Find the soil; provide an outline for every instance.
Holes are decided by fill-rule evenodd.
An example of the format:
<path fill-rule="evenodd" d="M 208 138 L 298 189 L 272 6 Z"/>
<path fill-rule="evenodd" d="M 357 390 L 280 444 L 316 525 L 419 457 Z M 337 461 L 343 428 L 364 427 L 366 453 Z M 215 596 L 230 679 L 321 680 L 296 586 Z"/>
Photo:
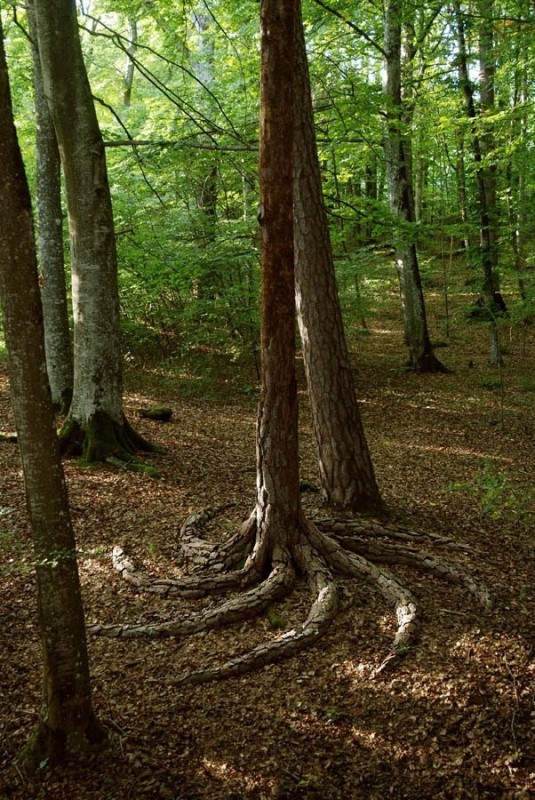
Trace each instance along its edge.
<path fill-rule="evenodd" d="M 344 583 L 344 604 L 331 632 L 312 650 L 253 674 L 203 686 L 177 685 L 183 672 L 227 658 L 300 623 L 311 602 L 303 585 L 265 616 L 239 626 L 179 640 L 125 641 L 89 638 L 95 709 L 110 733 L 110 749 L 88 760 L 26 779 L 11 765 L 36 724 L 41 676 L 31 549 L 17 447 L 8 439 L 0 441 L 0 799 L 167 800 L 333 800 L 535 798 L 535 533 L 533 379 L 534 330 L 503 325 L 500 335 L 507 350 L 503 370 L 488 367 L 485 326 L 457 319 L 447 347 L 437 352 L 454 373 L 421 377 L 400 370 L 404 351 L 397 317 L 370 321 L 368 336 L 354 332 L 351 341 L 362 413 L 379 483 L 395 524 L 453 537 L 474 547 L 476 553 L 459 550 L 447 556 L 486 582 L 495 606 L 486 614 L 461 589 L 405 567 L 394 570 L 414 592 L 426 614 L 420 640 L 394 671 L 373 675 L 389 648 L 396 625 L 393 613 L 372 588 L 351 580 Z M 112 567 L 110 553 L 120 543 L 153 574 L 178 577 L 186 570 L 177 545 L 178 532 L 187 515 L 207 507 L 228 506 L 214 520 L 208 535 L 221 538 L 233 532 L 254 505 L 256 374 L 248 360 L 201 351 L 184 363 L 169 361 L 159 368 L 138 365 L 127 374 L 126 411 L 142 435 L 165 447 L 165 454 L 145 458 L 160 474 L 160 479 L 107 466 L 83 471 L 73 460 L 65 463 L 76 532 L 87 622 L 166 620 L 190 605 L 135 592 Z M 326 516 L 319 497 L 314 442 L 301 374 L 301 434 L 303 502 L 310 516 Z M 0 432 L 13 432 L 6 374 L 0 383 Z M 140 418 L 137 410 L 163 406 L 173 410 L 169 423 Z"/>

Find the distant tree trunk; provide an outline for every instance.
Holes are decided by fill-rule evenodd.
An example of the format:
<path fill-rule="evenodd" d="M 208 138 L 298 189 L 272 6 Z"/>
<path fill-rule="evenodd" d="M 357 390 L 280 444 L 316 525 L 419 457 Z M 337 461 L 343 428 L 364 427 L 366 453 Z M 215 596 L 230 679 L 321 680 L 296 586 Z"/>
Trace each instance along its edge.
<path fill-rule="evenodd" d="M 74 337 L 74 376 L 73 397 L 69 414 L 60 434 L 63 449 L 69 453 L 82 453 L 86 461 L 106 460 L 110 455 L 129 460 L 136 449 L 150 449 L 150 445 L 134 432 L 124 416 L 122 404 L 122 373 L 116 243 L 104 148 L 81 50 L 75 4 L 72 0 L 35 0 L 39 49 L 44 85 L 60 149 L 65 177 L 72 254 Z"/>
<path fill-rule="evenodd" d="M 213 109 L 211 99 L 207 92 L 213 92 L 215 83 L 214 64 L 214 38 L 211 29 L 212 18 L 203 3 L 194 13 L 194 25 L 197 32 L 198 47 L 193 66 L 193 72 L 199 83 L 197 104 L 208 117 Z M 217 228 L 218 198 L 218 165 L 216 154 L 209 165 L 197 193 L 197 206 L 201 213 L 201 245 L 208 250 L 215 243 Z M 222 279 L 217 267 L 212 262 L 211 255 L 203 260 L 198 280 L 198 300 L 212 300 L 222 292 Z"/>
<path fill-rule="evenodd" d="M 298 0 L 264 0 L 261 12 L 262 44 L 260 143 L 260 217 L 262 242 L 261 347 L 262 370 L 257 432 L 257 495 L 256 514 L 258 537 L 265 535 L 270 554 L 285 549 L 292 543 L 288 537 L 296 538 L 299 520 L 300 504 L 298 454 L 298 411 L 295 366 L 295 331 L 296 327 L 293 210 L 294 71 L 295 67 L 293 34 Z"/>
<path fill-rule="evenodd" d="M 468 197 L 466 181 L 466 177 L 464 133 L 461 129 L 457 135 L 457 157 L 455 165 L 456 178 L 461 220 L 463 233 L 462 240 L 462 247 L 465 254 L 468 252 L 470 245 L 468 202 Z"/>
<path fill-rule="evenodd" d="M 44 91 L 37 42 L 37 35 L 33 0 L 27 4 L 29 30 L 32 41 L 33 76 L 36 117 L 38 248 L 42 287 L 41 292 L 45 330 L 45 345 L 47 369 L 54 406 L 66 414 L 70 406 L 73 390 L 73 358 L 66 288 L 63 231 L 63 216 L 61 198 L 61 162 L 54 128 Z"/>
<path fill-rule="evenodd" d="M 43 323 L 29 192 L 14 126 L 0 19 L 0 160 L 3 176 L 0 186 L 0 284 L 13 404 L 35 554 L 40 630 L 43 659 L 43 701 L 37 730 L 20 758 L 24 767 L 34 769 L 47 760 L 53 762 L 103 746 L 107 736 L 93 714 L 82 602 L 77 568 L 75 543 L 57 439 L 54 426 L 52 402 L 46 374 Z"/>
<path fill-rule="evenodd" d="M 499 289 L 498 277 L 496 267 L 496 237 L 495 228 L 496 214 L 495 187 L 492 176 L 488 174 L 484 166 L 484 148 L 489 148 L 489 141 L 483 147 L 476 125 L 477 114 L 475 106 L 473 89 L 468 70 L 468 57 L 466 44 L 463 14 L 459 2 L 455 6 L 459 51 L 458 62 L 459 76 L 464 98 L 466 114 L 472 123 L 472 150 L 476 171 L 477 191 L 480 226 L 480 258 L 483 275 L 481 296 L 489 318 L 490 355 L 489 362 L 495 365 L 500 363 L 501 357 L 499 345 L 496 316 L 500 309 L 496 303 L 495 296 Z M 491 78 L 488 74 L 483 79 L 485 103 L 488 106 L 494 91 L 484 84 Z M 481 45 L 484 51 L 488 42 Z M 483 72 L 487 69 L 484 65 L 483 55 Z M 481 37 L 487 35 L 482 30 Z"/>
<path fill-rule="evenodd" d="M 124 76 L 123 105 L 127 108 L 131 106 L 131 102 L 134 74 L 135 69 L 134 64 L 134 59 L 137 49 L 137 40 L 138 36 L 137 21 L 135 17 L 132 16 L 128 18 L 129 38 L 130 40 L 126 49 L 127 57 Z"/>
<path fill-rule="evenodd" d="M 329 503 L 356 510 L 380 507 L 382 503 L 359 412 L 339 302 L 326 213 L 322 194 L 320 169 L 316 145 L 311 94 L 303 27 L 300 18 L 296 27 L 295 139 L 294 144 L 294 234 L 297 312 L 315 433 L 323 497 Z"/>
<path fill-rule="evenodd" d="M 526 284 L 526 268 L 527 264 L 526 249 L 526 231 L 527 189 L 526 172 L 528 161 L 528 149 L 527 144 L 529 139 L 526 109 L 529 95 L 526 69 L 524 64 L 516 70 L 513 105 L 517 113 L 513 115 L 511 136 L 512 140 L 518 142 L 516 156 L 511 158 L 507 167 L 507 180 L 509 188 L 507 195 L 510 232 L 510 238 L 517 275 L 518 289 L 521 300 L 526 301 L 528 294 L 528 288 Z M 518 56 L 519 62 L 522 57 Z"/>
<path fill-rule="evenodd" d="M 434 372 L 445 371 L 444 367 L 434 354 L 428 330 L 425 305 L 418 262 L 417 250 L 412 231 L 415 217 L 410 158 L 410 152 L 403 129 L 403 108 L 401 84 L 401 41 L 403 0 L 388 0 L 385 16 L 385 39 L 386 67 L 385 98 L 387 102 L 385 148 L 390 207 L 399 224 L 394 234 L 395 261 L 399 279 L 403 313 L 405 340 L 409 352 L 408 367 L 417 372 Z"/>

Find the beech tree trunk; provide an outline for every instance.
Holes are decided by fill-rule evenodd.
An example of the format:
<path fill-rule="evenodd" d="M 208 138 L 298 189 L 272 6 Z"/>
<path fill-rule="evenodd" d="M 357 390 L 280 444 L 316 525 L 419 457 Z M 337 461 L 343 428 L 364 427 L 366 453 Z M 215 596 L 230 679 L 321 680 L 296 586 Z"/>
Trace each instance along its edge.
<path fill-rule="evenodd" d="M 102 746 L 107 737 L 93 714 L 82 604 L 76 558 L 75 543 L 54 421 L 51 396 L 46 374 L 43 324 L 29 191 L 14 126 L 0 19 L 0 160 L 4 177 L 0 184 L 0 283 L 13 406 L 23 469 L 27 505 L 33 538 L 38 590 L 38 606 L 43 664 L 43 702 L 36 731 L 21 757 L 24 766 L 33 769 L 48 761 L 52 762 Z"/>
<path fill-rule="evenodd" d="M 326 212 L 323 199 L 320 168 L 316 144 L 311 93 L 303 27 L 300 17 L 295 30 L 296 68 L 295 73 L 294 210 L 294 234 L 297 313 L 312 413 L 319 464 L 322 492 L 326 502 L 353 510 L 377 509 L 382 503 L 358 407 L 338 295 Z"/>
<path fill-rule="evenodd" d="M 63 231 L 63 218 L 61 198 L 61 162 L 54 128 L 44 91 L 37 42 L 37 34 L 33 0 L 29 0 L 27 7 L 28 26 L 32 42 L 33 78 L 36 119 L 36 160 L 38 235 L 38 250 L 41 275 L 41 297 L 43 306 L 47 371 L 54 405 L 64 413 L 68 413 L 73 393 L 73 356 L 66 288 Z"/>
<path fill-rule="evenodd" d="M 81 50 L 74 0 L 35 0 L 39 51 L 45 91 L 55 128 L 65 176 L 72 258 L 72 289 L 74 328 L 74 382 L 71 409 L 60 435 L 66 452 L 82 452 L 86 461 L 103 460 L 109 456 L 129 456 L 137 447 L 146 448 L 147 443 L 135 434 L 124 417 L 122 405 L 122 373 L 116 243 L 104 148 Z"/>
<path fill-rule="evenodd" d="M 496 205 L 495 182 L 484 165 L 485 152 L 489 147 L 489 140 L 483 143 L 476 127 L 477 115 L 472 85 L 469 75 L 464 19 L 460 3 L 455 4 L 459 53 L 458 62 L 459 78 L 463 93 L 466 115 L 472 122 L 471 142 L 474 161 L 476 168 L 476 175 L 480 238 L 480 261 L 483 275 L 481 297 L 488 314 L 490 349 L 489 362 L 494 365 L 500 364 L 501 356 L 498 337 L 497 316 L 500 310 L 495 301 L 495 295 L 499 290 L 496 257 Z M 482 109 L 493 105 L 493 88 L 487 84 L 492 81 L 492 71 L 486 62 L 490 55 L 486 51 L 488 44 L 488 32 L 484 22 L 480 34 L 480 54 L 482 71 L 480 75 L 483 90 L 481 100 Z"/>
<path fill-rule="evenodd" d="M 397 222 L 394 238 L 395 262 L 399 280 L 402 305 L 405 340 L 409 355 L 407 367 L 419 373 L 445 371 L 444 367 L 434 354 L 429 335 L 414 232 L 415 215 L 413 185 L 412 185 L 410 144 L 404 131 L 401 65 L 401 40 L 403 13 L 403 0 L 388 0 L 385 12 L 385 39 L 386 65 L 385 97 L 387 105 L 386 116 L 385 149 L 390 208 Z"/>
<path fill-rule="evenodd" d="M 262 370 L 257 432 L 257 499 L 256 503 L 257 535 L 266 537 L 266 544 L 272 553 L 290 545 L 288 538 L 296 536 L 300 506 L 298 454 L 298 411 L 295 366 L 295 332 L 296 328 L 293 217 L 294 59 L 294 29 L 298 0 L 264 0 L 261 9 L 261 101 L 260 124 L 260 220 L 262 244 L 261 345 Z"/>

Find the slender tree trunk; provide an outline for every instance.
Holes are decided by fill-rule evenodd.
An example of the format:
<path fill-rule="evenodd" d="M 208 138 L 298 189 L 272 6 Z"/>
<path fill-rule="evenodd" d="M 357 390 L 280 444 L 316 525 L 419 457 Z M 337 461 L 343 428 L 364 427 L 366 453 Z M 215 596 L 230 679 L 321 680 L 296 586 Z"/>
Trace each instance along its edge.
<path fill-rule="evenodd" d="M 150 445 L 136 435 L 124 417 L 122 404 L 122 373 L 116 243 L 104 148 L 81 50 L 75 4 L 72 0 L 34 0 L 36 13 L 39 49 L 44 86 L 55 128 L 64 169 L 71 240 L 74 331 L 74 382 L 71 409 L 60 435 L 65 452 L 82 453 L 87 461 L 104 460 L 110 456 L 129 459 L 136 448 L 150 449 Z"/>
<path fill-rule="evenodd" d="M 138 34 L 136 17 L 131 16 L 128 20 L 129 38 L 130 40 L 127 49 L 127 55 L 124 76 L 123 104 L 126 108 L 130 107 L 132 94 L 134 74 L 135 69 L 134 60 L 137 49 L 137 42 Z"/>
<path fill-rule="evenodd" d="M 462 246 L 465 254 L 467 254 L 470 247 L 470 232 L 468 206 L 468 197 L 466 181 L 466 175 L 464 133 L 460 130 L 457 136 L 457 157 L 455 165 L 456 178 L 457 182 L 457 191 L 459 202 L 461 222 L 463 231 L 462 242 Z"/>
<path fill-rule="evenodd" d="M 37 730 L 20 758 L 25 768 L 30 769 L 102 746 L 106 741 L 106 735 L 93 714 L 82 604 L 76 559 L 75 543 L 57 439 L 54 427 L 52 401 L 46 374 L 43 324 L 29 191 L 14 127 L 0 20 L 0 161 L 4 175 L 0 187 L 0 284 L 13 404 L 35 554 L 40 630 L 43 659 L 43 700 Z"/>
<path fill-rule="evenodd" d="M 444 367 L 434 354 L 431 344 L 427 323 L 425 304 L 419 268 L 417 251 L 413 233 L 415 218 L 410 158 L 411 154 L 403 124 L 403 107 L 401 85 L 401 44 L 403 0 L 388 0 L 385 16 L 385 34 L 386 70 L 385 97 L 387 102 L 385 148 L 390 208 L 398 223 L 394 236 L 395 261 L 399 280 L 403 313 L 405 340 L 409 355 L 408 367 L 417 372 L 432 372 L 445 371 Z"/>
<path fill-rule="evenodd" d="M 297 312 L 315 433 L 323 496 L 326 502 L 355 510 L 381 507 L 381 500 L 359 412 L 339 301 L 326 213 L 322 194 L 320 169 L 316 145 L 312 104 L 303 26 L 300 19 L 296 27 L 296 56 L 294 169 L 294 233 Z"/>
<path fill-rule="evenodd" d="M 298 0 L 264 0 L 261 11 L 262 46 L 260 142 L 260 215 L 262 246 L 262 270 L 261 393 L 258 416 L 257 437 L 257 530 L 260 537 L 265 535 L 271 552 L 286 548 L 292 543 L 288 539 L 296 536 L 300 509 L 298 443 L 298 412 L 295 367 L 295 332 L 296 326 L 293 224 L 293 200 L 294 76 L 295 66 L 293 34 Z"/>
<path fill-rule="evenodd" d="M 44 91 L 38 49 L 34 6 L 32 0 L 27 5 L 29 30 L 32 42 L 33 76 L 36 125 L 38 245 L 39 261 L 41 272 L 41 292 L 45 329 L 45 345 L 47 369 L 54 405 L 66 414 L 70 406 L 73 390 L 73 358 L 66 288 L 63 231 L 63 216 L 61 198 L 61 162 L 54 128 Z"/>
<path fill-rule="evenodd" d="M 213 111 L 213 104 L 209 92 L 213 92 L 216 79 L 214 72 L 214 37 L 212 29 L 213 21 L 202 2 L 194 13 L 194 25 L 197 32 L 197 50 L 192 69 L 199 84 L 197 102 L 199 107 L 207 117 Z M 202 212 L 201 217 L 200 231 L 202 245 L 208 250 L 215 242 L 217 229 L 218 201 L 218 169 L 217 156 L 215 155 L 207 166 L 206 173 L 197 192 L 197 207 Z M 208 256 L 203 262 L 198 279 L 198 300 L 210 302 L 223 292 L 223 278 Z"/>
<path fill-rule="evenodd" d="M 496 217 L 495 188 L 491 177 L 486 171 L 484 165 L 484 150 L 476 125 L 477 116 L 472 88 L 468 68 L 468 58 L 464 27 L 464 20 L 460 5 L 456 3 L 455 7 L 457 27 L 459 53 L 458 64 L 460 82 L 463 92 L 466 114 L 472 125 L 472 149 L 476 172 L 480 227 L 480 256 L 483 278 L 481 296 L 489 317 L 490 363 L 496 365 L 501 359 L 496 318 L 500 310 L 495 301 L 495 296 L 499 289 L 496 267 L 496 246 L 495 221 Z M 483 80 L 485 102 L 488 106 L 494 92 L 484 83 L 490 79 L 488 73 Z M 484 146 L 488 149 L 489 143 Z"/>

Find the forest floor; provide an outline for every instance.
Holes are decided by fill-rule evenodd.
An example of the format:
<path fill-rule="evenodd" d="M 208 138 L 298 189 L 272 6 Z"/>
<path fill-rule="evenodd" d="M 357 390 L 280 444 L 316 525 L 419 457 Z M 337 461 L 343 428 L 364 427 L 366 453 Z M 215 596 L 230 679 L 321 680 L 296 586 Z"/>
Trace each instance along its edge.
<path fill-rule="evenodd" d="M 355 334 L 351 341 L 363 417 L 378 479 L 395 524 L 453 537 L 474 546 L 476 552 L 447 554 L 487 583 L 495 608 L 486 614 L 460 589 L 405 567 L 393 570 L 412 588 L 426 614 L 419 641 L 395 671 L 372 675 L 388 650 L 396 624 L 393 612 L 373 589 L 353 581 L 345 581 L 346 602 L 329 634 L 313 650 L 246 676 L 201 686 L 177 686 L 178 675 L 206 663 L 213 663 L 277 635 L 306 617 L 309 599 L 304 586 L 257 621 L 185 639 L 122 641 L 90 637 L 89 644 L 95 707 L 110 734 L 110 749 L 90 761 L 25 780 L 11 765 L 36 723 L 41 675 L 32 559 L 17 449 L 13 443 L 0 442 L 0 798 L 67 800 L 254 800 L 331 800 L 535 798 L 535 504 L 534 329 L 501 328 L 506 352 L 503 371 L 488 367 L 485 327 L 457 320 L 448 347 L 436 351 L 454 373 L 420 377 L 400 370 L 404 352 L 397 318 L 371 321 L 369 336 Z M 162 479 L 106 467 L 82 471 L 73 460 L 65 464 L 78 543 L 87 621 L 165 620 L 189 604 L 136 593 L 111 566 L 110 551 L 120 542 L 155 575 L 182 575 L 176 536 L 187 515 L 209 506 L 231 504 L 215 521 L 211 535 L 224 537 L 235 530 L 254 505 L 257 378 L 252 363 L 202 351 L 183 362 L 128 369 L 126 409 L 142 434 L 165 447 L 165 454 L 147 457 Z M 306 481 L 318 485 L 313 437 L 301 375 L 301 474 Z M 174 409 L 168 424 L 137 419 L 135 410 L 163 404 Z M 0 432 L 13 431 L 4 366 L 0 386 Z M 317 493 L 303 493 L 308 515 L 325 516 Z"/>

